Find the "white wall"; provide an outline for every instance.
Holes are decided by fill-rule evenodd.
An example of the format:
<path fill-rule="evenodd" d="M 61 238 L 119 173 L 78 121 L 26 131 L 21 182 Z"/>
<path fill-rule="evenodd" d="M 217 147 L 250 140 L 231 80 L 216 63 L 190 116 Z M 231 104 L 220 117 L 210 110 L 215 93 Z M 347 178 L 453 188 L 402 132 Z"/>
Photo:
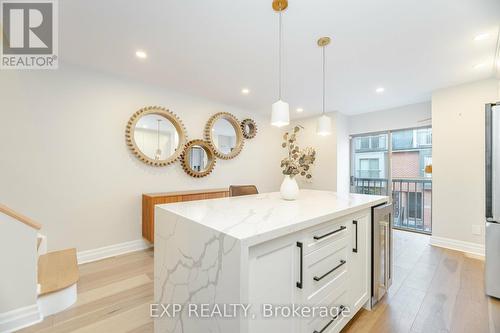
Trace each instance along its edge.
<path fill-rule="evenodd" d="M 350 130 L 349 125 L 349 117 L 338 112 L 337 111 L 335 119 L 336 129 L 335 131 L 337 143 L 337 192 L 342 193 L 349 193 L 350 189 L 350 145 L 349 134 Z"/>
<path fill-rule="evenodd" d="M 335 191 L 337 190 L 337 113 L 328 113 L 332 120 L 332 135 L 326 136 L 321 136 L 316 134 L 317 126 L 317 117 L 312 117 L 291 121 L 290 128 L 296 125 L 300 125 L 304 127 L 299 133 L 297 139 L 297 143 L 301 149 L 308 147 L 313 147 L 316 151 L 316 159 L 312 171 L 312 179 L 307 181 L 302 177 L 298 177 L 300 188 Z M 285 156 L 285 149 L 282 149 L 282 156 Z"/>
<path fill-rule="evenodd" d="M 0 265 L 1 269 L 0 278 L 0 314 L 6 312 L 36 304 L 37 295 L 36 290 L 36 279 L 37 255 L 36 246 L 37 242 L 36 237 L 36 230 L 4 214 L 0 213 Z"/>
<path fill-rule="evenodd" d="M 425 102 L 423 103 L 413 104 L 389 109 L 354 115 L 349 117 L 349 130 L 350 134 L 359 134 L 382 131 L 400 129 L 430 125 L 431 111 L 431 102 Z"/>
<path fill-rule="evenodd" d="M 231 184 L 256 184 L 261 192 L 278 190 L 282 179 L 279 168 L 281 131 L 268 126 L 270 120 L 251 113 L 125 79 L 62 64 L 58 71 L 3 71 L 0 75 L 0 202 L 13 207 L 43 224 L 42 232 L 48 236 L 49 249 L 76 247 L 80 251 L 134 240 L 141 239 L 141 193 L 225 187 Z M 213 113 L 224 111 L 234 113 L 238 118 L 249 117 L 256 119 L 258 127 L 257 138 L 246 140 L 243 152 L 233 160 L 218 160 L 212 175 L 202 179 L 191 178 L 184 173 L 179 163 L 164 168 L 155 168 L 143 164 L 130 153 L 125 143 L 125 127 L 130 115 L 145 105 L 160 105 L 171 109 L 184 121 L 190 139 L 202 138 L 204 124 Z"/>
<path fill-rule="evenodd" d="M 498 80 L 490 79 L 435 91 L 432 96 L 433 163 L 433 237 L 439 237 L 472 243 L 484 244 L 485 169 L 485 104 L 499 101 Z M 482 229 L 482 234 L 477 236 L 472 234 L 472 225 L 479 225 Z"/>

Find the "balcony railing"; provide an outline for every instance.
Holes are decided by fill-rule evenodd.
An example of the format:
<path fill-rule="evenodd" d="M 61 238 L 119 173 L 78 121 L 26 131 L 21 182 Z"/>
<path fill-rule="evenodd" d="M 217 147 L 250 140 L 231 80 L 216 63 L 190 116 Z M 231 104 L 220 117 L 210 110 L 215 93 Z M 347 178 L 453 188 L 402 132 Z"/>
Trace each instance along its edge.
<path fill-rule="evenodd" d="M 351 177 L 351 187 L 353 188 L 353 192 L 362 194 L 381 195 L 387 195 L 388 191 L 387 185 L 389 180 L 385 178 L 357 178 Z"/>
<path fill-rule="evenodd" d="M 412 231 L 429 234 L 432 232 L 432 179 L 412 179 L 398 178 L 392 180 L 392 201 L 394 205 L 394 220 L 393 224 L 394 228 Z M 356 193 L 378 195 L 388 195 L 388 179 L 382 178 L 351 178 L 351 185 L 352 191 Z"/>

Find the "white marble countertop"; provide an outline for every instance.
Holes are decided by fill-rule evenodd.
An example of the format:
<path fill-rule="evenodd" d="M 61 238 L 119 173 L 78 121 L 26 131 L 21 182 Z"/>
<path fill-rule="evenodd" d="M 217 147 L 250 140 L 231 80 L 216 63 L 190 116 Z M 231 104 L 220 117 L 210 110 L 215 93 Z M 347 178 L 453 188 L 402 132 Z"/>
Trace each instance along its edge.
<path fill-rule="evenodd" d="M 157 205 L 158 209 L 162 209 L 240 240 L 249 246 L 301 230 L 326 221 L 353 213 L 360 210 L 388 201 L 389 197 L 355 194 L 339 194 L 335 192 L 311 190 L 301 190 L 298 199 L 294 201 L 286 201 L 281 198 L 279 192 L 268 193 L 246 196 L 185 202 Z"/>

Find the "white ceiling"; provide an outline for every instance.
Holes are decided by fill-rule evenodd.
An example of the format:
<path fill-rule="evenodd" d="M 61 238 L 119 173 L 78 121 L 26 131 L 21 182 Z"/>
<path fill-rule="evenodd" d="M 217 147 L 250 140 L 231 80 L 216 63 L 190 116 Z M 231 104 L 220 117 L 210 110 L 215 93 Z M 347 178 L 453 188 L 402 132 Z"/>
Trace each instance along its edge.
<path fill-rule="evenodd" d="M 316 44 L 317 38 L 326 35 L 334 38 L 327 50 L 327 110 L 353 114 L 429 100 L 432 90 L 493 76 L 493 61 L 500 17 L 500 0 L 426 0 L 412 1 L 390 0 L 289 0 L 290 4 L 284 16 L 285 66 L 284 98 L 293 110 L 298 107 L 305 108 L 300 117 L 319 113 L 321 106 L 321 51 Z M 174 90 L 210 99 L 226 104 L 270 114 L 271 104 L 277 100 L 277 16 L 271 8 L 271 0 L 105 0 L 60 1 L 60 53 L 62 61 L 119 74 Z M 473 41 L 474 37 L 481 32 L 490 32 L 491 38 L 481 42 Z M 137 48 L 148 52 L 148 58 L 141 61 L 134 56 Z M 375 94 L 375 88 L 385 86 L 385 94 Z M 244 86 L 252 92 L 245 96 L 239 92 Z M 473 68 L 477 63 L 486 63 L 482 69 Z"/>

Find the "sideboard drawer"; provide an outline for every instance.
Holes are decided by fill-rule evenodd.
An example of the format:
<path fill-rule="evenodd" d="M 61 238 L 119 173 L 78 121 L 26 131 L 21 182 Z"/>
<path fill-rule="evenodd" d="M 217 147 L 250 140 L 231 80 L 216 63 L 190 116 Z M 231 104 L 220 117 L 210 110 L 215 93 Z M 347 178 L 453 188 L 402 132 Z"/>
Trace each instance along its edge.
<path fill-rule="evenodd" d="M 304 257 L 304 280 L 303 301 L 307 304 L 316 304 L 326 295 L 343 286 L 343 282 L 347 279 L 348 265 L 348 252 L 349 244 L 348 237 L 344 237 L 339 240 L 332 242 L 318 250 Z"/>
<path fill-rule="evenodd" d="M 333 242 L 341 240 L 348 237 L 349 228 L 351 220 L 347 218 L 336 220 L 329 222 L 325 227 L 325 224 L 318 228 L 307 231 L 303 240 L 304 248 L 304 254 L 308 254 L 313 252 Z"/>

